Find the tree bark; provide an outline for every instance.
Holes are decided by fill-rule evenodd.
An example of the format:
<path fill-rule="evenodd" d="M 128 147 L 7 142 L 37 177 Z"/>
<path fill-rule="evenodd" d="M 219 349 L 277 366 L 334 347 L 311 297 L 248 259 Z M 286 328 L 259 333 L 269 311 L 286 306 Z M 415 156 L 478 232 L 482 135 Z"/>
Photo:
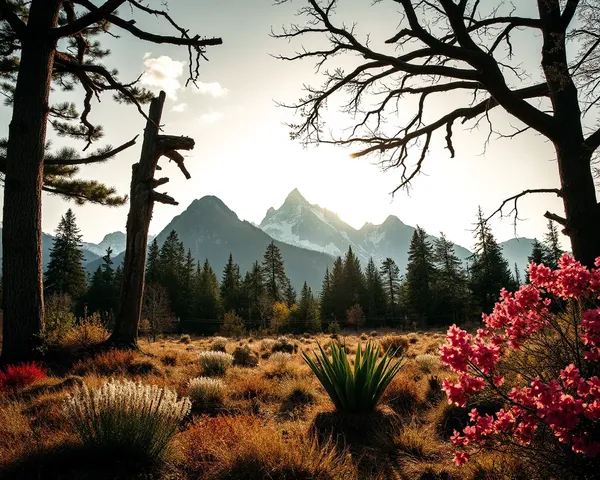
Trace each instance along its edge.
<path fill-rule="evenodd" d="M 56 44 L 47 33 L 58 24 L 59 0 L 34 0 L 31 5 L 28 23 L 22 43 L 21 57 L 14 98 L 12 119 L 10 124 L 7 150 L 3 213 L 3 278 L 4 284 L 3 307 L 3 330 L 2 363 L 13 363 L 33 359 L 44 322 L 43 281 L 42 258 L 41 199 L 43 176 L 43 161 L 49 105 L 49 96 Z"/>
<path fill-rule="evenodd" d="M 593 267 L 595 258 L 600 256 L 600 207 L 597 202 L 591 164 L 592 152 L 586 148 L 577 89 L 568 66 L 566 47 L 566 27 L 564 18 L 562 18 L 559 0 L 538 0 L 538 8 L 543 25 L 542 68 L 549 88 L 556 126 L 556 133 L 551 136 L 556 151 L 566 223 L 564 232 L 570 237 L 573 257 L 587 267 Z"/>
<path fill-rule="evenodd" d="M 154 176 L 159 158 L 164 155 L 175 161 L 186 177 L 191 178 L 183 163 L 183 157 L 174 150 L 181 149 L 189 150 L 195 146 L 192 138 L 159 135 L 159 127 L 166 94 L 161 91 L 159 97 L 153 99 L 150 106 L 149 118 L 145 129 L 140 161 L 132 166 L 132 178 L 130 190 L 130 209 L 127 222 L 127 236 L 123 272 L 123 280 L 121 290 L 120 308 L 117 314 L 114 330 L 108 343 L 114 346 L 129 348 L 137 348 L 137 340 L 142 308 L 145 278 L 148 232 L 155 201 L 177 205 L 177 202 L 166 194 L 155 192 L 154 188 L 167 182 L 167 178 L 155 180 Z"/>
<path fill-rule="evenodd" d="M 165 93 L 161 92 L 159 97 L 153 99 L 150 106 L 149 117 L 145 129 L 140 161 L 132 166 L 132 178 L 130 190 L 130 210 L 128 216 L 126 230 L 126 243 L 121 294 L 120 308 L 116 318 L 115 326 L 109 342 L 115 345 L 136 348 L 137 344 L 138 331 L 141 314 L 145 275 L 145 270 L 148 232 L 153 210 L 152 187 L 151 182 L 154 176 L 159 156 L 156 147 L 161 117 L 165 99 Z"/>

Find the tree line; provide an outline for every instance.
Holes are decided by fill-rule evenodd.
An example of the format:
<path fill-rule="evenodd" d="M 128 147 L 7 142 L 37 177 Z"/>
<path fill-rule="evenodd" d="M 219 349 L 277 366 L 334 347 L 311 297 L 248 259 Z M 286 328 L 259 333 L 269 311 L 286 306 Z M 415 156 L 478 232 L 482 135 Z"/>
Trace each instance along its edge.
<path fill-rule="evenodd" d="M 439 326 L 468 321 L 493 308 L 501 289 L 516 290 L 522 281 L 518 266 L 510 267 L 480 209 L 475 230 L 475 249 L 465 264 L 456 254 L 453 244 L 443 234 L 432 240 L 423 228 L 417 226 L 410 243 L 406 271 L 403 275 L 393 258 L 385 258 L 378 266 L 371 257 L 364 269 L 350 246 L 344 257 L 335 258 L 331 269 L 327 266 L 320 291 L 316 295 L 305 281 L 299 295 L 287 276 L 281 251 L 273 241 L 267 245 L 262 261 L 256 261 L 244 275 L 231 253 L 219 278 L 207 259 L 196 260 L 173 229 L 160 247 L 155 238 L 149 246 L 147 255 L 142 330 L 153 334 L 174 327 L 177 319 L 198 321 L 198 331 L 213 331 L 224 322 L 233 324 L 235 332 L 261 330 L 301 332 L 352 326 Z M 122 278 L 122 265 L 115 266 L 110 247 L 95 272 L 88 276 L 84 269 L 80 235 L 73 212 L 69 209 L 59 222 L 45 277 L 45 295 L 66 294 L 72 298 L 75 312 L 98 312 L 107 323 L 111 321 L 117 309 Z M 535 239 L 529 260 L 555 268 L 562 253 L 555 223 L 548 221 L 548 232 L 541 243 Z"/>

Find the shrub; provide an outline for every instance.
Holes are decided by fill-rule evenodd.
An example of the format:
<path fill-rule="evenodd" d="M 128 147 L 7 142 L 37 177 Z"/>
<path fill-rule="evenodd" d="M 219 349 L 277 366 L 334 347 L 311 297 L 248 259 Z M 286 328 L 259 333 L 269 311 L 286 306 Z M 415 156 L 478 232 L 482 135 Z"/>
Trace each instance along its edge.
<path fill-rule="evenodd" d="M 166 366 L 170 366 L 172 367 L 177 366 L 178 361 L 177 360 L 177 356 L 172 354 L 166 354 L 161 357 L 161 363 Z"/>
<path fill-rule="evenodd" d="M 69 294 L 63 293 L 57 293 L 48 296 L 45 300 L 45 314 L 44 339 L 48 342 L 53 344 L 59 342 L 75 325 L 77 319 L 71 310 L 73 302 Z"/>
<path fill-rule="evenodd" d="M 254 367 L 258 365 L 258 356 L 246 345 L 236 347 L 233 353 L 233 365 L 245 367 Z"/>
<path fill-rule="evenodd" d="M 530 284 L 522 286 L 514 293 L 503 291 L 491 314 L 482 316 L 485 326 L 472 335 L 454 325 L 448 329 L 446 342 L 441 349 L 441 360 L 459 376 L 455 382 L 444 380 L 443 388 L 451 402 L 463 407 L 469 398 L 478 392 L 487 391 L 504 399 L 508 405 L 487 416 L 476 410 L 472 412 L 468 427 L 453 436 L 451 441 L 461 449 L 455 455 L 455 464 L 460 465 L 467 461 L 472 447 L 491 446 L 507 442 L 520 446 L 527 445 L 527 450 L 536 454 L 532 461 L 542 465 L 544 453 L 553 450 L 551 462 L 563 466 L 559 476 L 586 475 L 597 472 L 597 463 L 587 459 L 600 453 L 600 442 L 597 435 L 600 399 L 600 383 L 597 375 L 600 356 L 600 309 L 597 304 L 600 293 L 600 269 L 588 269 L 564 253 L 556 271 L 541 265 L 529 264 Z M 543 446 L 536 443 L 536 438 L 542 438 L 545 431 L 548 437 Z M 563 314 L 555 313 L 566 305 L 568 310 Z M 505 378 L 505 371 L 518 374 Z M 559 443 L 553 447 L 551 438 Z M 600 256 L 595 262 L 600 268 Z"/>
<path fill-rule="evenodd" d="M 46 377 L 47 373 L 45 369 L 40 365 L 34 362 L 29 363 L 23 363 L 15 365 L 9 365 L 2 371 L 0 371 L 0 390 L 10 391 L 22 388 Z"/>
<path fill-rule="evenodd" d="M 275 353 L 270 356 L 269 361 L 273 364 L 278 368 L 285 368 L 292 359 L 292 354 L 280 351 Z"/>
<path fill-rule="evenodd" d="M 371 331 L 369 334 L 370 337 L 376 337 L 378 336 L 378 332 L 374 330 L 375 331 Z"/>
<path fill-rule="evenodd" d="M 226 337 L 218 336 L 213 338 L 211 345 L 211 350 L 213 351 L 217 351 L 226 352 L 226 346 L 228 341 Z"/>
<path fill-rule="evenodd" d="M 65 410 L 84 446 L 94 450 L 102 450 L 119 457 L 142 462 L 152 462 L 162 459 L 167 451 L 169 443 L 176 431 L 180 422 L 190 412 L 191 404 L 187 396 L 178 400 L 176 393 L 166 388 L 144 385 L 126 380 L 121 381 L 112 379 L 103 384 L 100 389 L 90 391 L 85 384 L 81 387 L 77 387 L 65 402 Z"/>
<path fill-rule="evenodd" d="M 301 431 L 289 430 L 285 433 L 274 423 L 264 421 L 254 416 L 244 416 L 228 417 L 221 416 L 213 418 L 204 417 L 193 427 L 182 434 L 179 439 L 185 457 L 189 478 L 201 478 L 205 480 L 235 479 L 240 480 L 268 479 L 273 480 L 303 479 L 326 480 L 356 480 L 358 475 L 349 457 L 343 452 L 338 453 L 335 447 L 330 443 L 319 447 L 314 440 L 305 437 Z"/>
<path fill-rule="evenodd" d="M 357 330 L 364 325 L 365 321 L 365 316 L 362 308 L 359 304 L 354 305 L 346 311 L 346 319 L 349 326 L 354 326 Z"/>
<path fill-rule="evenodd" d="M 338 335 L 341 331 L 341 328 L 339 323 L 336 321 L 331 321 L 328 326 L 327 331 L 327 333 Z"/>
<path fill-rule="evenodd" d="M 80 318 L 78 322 L 73 327 L 69 329 L 64 337 L 59 341 L 59 345 L 64 348 L 75 349 L 86 349 L 90 347 L 101 343 L 108 339 L 109 333 L 104 324 L 99 313 L 95 313 L 84 318 Z"/>
<path fill-rule="evenodd" d="M 408 351 L 409 344 L 406 338 L 402 336 L 398 335 L 386 335 L 379 341 L 384 351 L 399 357 L 404 355 Z"/>
<path fill-rule="evenodd" d="M 438 356 L 430 354 L 423 354 L 415 356 L 415 360 L 416 362 L 422 372 L 430 374 L 437 370 L 440 366 L 440 361 Z"/>
<path fill-rule="evenodd" d="M 189 334 L 182 334 L 180 337 L 179 342 L 181 343 L 188 344 L 191 342 L 191 338 Z"/>
<path fill-rule="evenodd" d="M 233 363 L 233 356 L 223 352 L 208 351 L 204 352 L 200 352 L 199 357 L 200 364 L 205 374 L 209 376 L 214 375 L 224 375 L 226 371 Z"/>
<path fill-rule="evenodd" d="M 204 377 L 189 379 L 188 385 L 189 395 L 192 402 L 197 405 L 203 407 L 211 407 L 222 404 L 225 396 L 225 383 L 219 379 Z"/>
<path fill-rule="evenodd" d="M 293 353 L 297 352 L 298 345 L 290 342 L 288 338 L 282 336 L 278 337 L 274 344 L 272 345 L 271 350 L 273 353 L 278 352 Z"/>
<path fill-rule="evenodd" d="M 401 368 L 403 361 L 394 361 L 387 351 L 380 360 L 379 358 L 381 346 L 375 347 L 369 342 L 363 351 L 359 343 L 353 367 L 351 366 L 343 346 L 338 342 L 331 344 L 331 361 L 319 343 L 320 354 L 316 353 L 314 361 L 303 351 L 303 358 L 315 374 L 327 392 L 338 411 L 350 413 L 360 413 L 373 412 L 381 396 L 391 381 Z"/>
<path fill-rule="evenodd" d="M 245 332 L 245 328 L 244 323 L 242 318 L 233 311 L 225 313 L 221 327 L 220 332 L 223 336 L 234 337 L 238 337 L 243 336 Z"/>
<path fill-rule="evenodd" d="M 282 410 L 291 410 L 302 405 L 312 404 L 316 401 L 316 397 L 314 389 L 311 383 L 305 379 L 290 379 L 282 383 L 281 388 L 281 394 L 283 401 L 282 406 Z"/>
<path fill-rule="evenodd" d="M 74 365 L 72 370 L 74 374 L 84 376 L 82 375 L 92 374 L 104 376 L 121 375 L 125 375 L 130 367 L 136 359 L 136 355 L 132 351 L 126 350 L 113 349 L 100 353 L 93 357 L 82 360 L 78 362 Z"/>
<path fill-rule="evenodd" d="M 401 415 L 411 415 L 415 413 L 419 406 L 422 400 L 420 392 L 416 382 L 404 376 L 397 376 L 390 384 L 383 397 L 383 401 L 387 404 L 397 413 Z"/>

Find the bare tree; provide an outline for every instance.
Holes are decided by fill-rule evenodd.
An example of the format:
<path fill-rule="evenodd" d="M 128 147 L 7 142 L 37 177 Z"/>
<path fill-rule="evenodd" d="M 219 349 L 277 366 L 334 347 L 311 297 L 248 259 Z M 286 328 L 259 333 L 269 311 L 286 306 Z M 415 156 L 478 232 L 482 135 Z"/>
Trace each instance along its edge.
<path fill-rule="evenodd" d="M 354 157 L 379 155 L 382 168 L 401 168 L 400 188 L 408 186 L 421 169 L 434 136 L 443 136 L 450 156 L 454 156 L 453 132 L 456 124 L 487 122 L 491 134 L 511 138 L 531 129 L 550 140 L 555 147 L 561 188 L 531 188 L 506 199 L 495 214 L 510 202 L 517 218 L 517 201 L 526 194 L 551 193 L 563 199 L 565 217 L 547 211 L 545 216 L 562 224 L 564 233 L 570 236 L 574 257 L 589 267 L 600 254 L 600 207 L 596 198 L 591 162 L 593 154 L 600 146 L 600 128 L 587 133 L 583 116 L 592 113 L 597 102 L 598 76 L 587 86 L 573 80 L 578 72 L 593 71 L 600 55 L 600 34 L 579 32 L 582 53 L 569 63 L 567 46 L 576 15 L 588 7 L 597 12 L 597 2 L 593 0 L 536 0 L 538 14 L 532 17 L 520 14 L 528 2 L 482 2 L 478 0 L 393 0 L 399 9 L 399 26 L 382 45 L 375 45 L 370 36 L 359 38 L 354 25 L 349 26 L 334 19 L 337 0 L 309 0 L 298 14 L 306 19 L 305 24 L 295 24 L 272 36 L 289 40 L 310 35 L 328 43 L 326 49 L 306 48 L 291 56 L 277 56 L 284 60 L 313 59 L 326 80 L 321 87 L 305 87 L 307 94 L 297 104 L 287 106 L 296 109 L 302 119 L 301 123 L 291 125 L 291 137 L 306 142 L 356 146 Z M 543 44 L 539 64 L 544 75 L 537 83 L 527 79 L 534 78 L 517 60 L 512 39 L 517 32 L 541 36 Z M 342 102 L 342 110 L 353 116 L 353 126 L 344 133 L 324 135 L 324 113 L 327 103 Z M 493 125 L 489 112 L 498 107 L 522 123 L 513 132 L 499 132 Z M 432 102 L 441 99 L 440 95 L 465 98 L 465 105 L 435 117 L 429 111 Z M 359 64 L 348 72 L 339 67 L 328 70 L 327 66 L 340 56 Z M 416 100 L 415 112 L 405 123 L 401 118 L 399 105 L 413 105 L 411 98 Z M 411 152 L 420 152 L 413 162 Z"/>
<path fill-rule="evenodd" d="M 170 309 L 170 305 L 168 293 L 163 285 L 152 283 L 145 286 L 144 290 L 143 305 L 143 320 L 141 324 L 141 330 L 156 342 L 157 335 L 164 332 L 172 329 L 175 323 L 174 317 Z"/>
<path fill-rule="evenodd" d="M 4 314 L 4 341 L 1 361 L 12 362 L 31 359 L 36 343 L 36 336 L 43 327 L 44 319 L 43 311 L 41 245 L 41 191 L 50 187 L 44 166 L 47 123 L 60 135 L 83 140 L 86 148 L 102 136 L 102 127 L 91 122 L 92 101 L 108 91 L 117 102 L 133 105 L 145 117 L 141 105 L 152 98 L 151 94 L 138 86 L 138 80 L 124 82 L 119 79 L 116 71 L 105 67 L 103 62 L 108 53 L 95 38 L 108 35 L 116 37 L 115 31 L 150 43 L 175 45 L 187 48 L 189 56 L 189 82 L 194 83 L 198 77 L 200 61 L 205 57 L 207 47 L 222 44 L 221 38 L 200 38 L 179 25 L 166 10 L 155 9 L 135 0 L 106 0 L 98 6 L 90 0 L 0 0 L 0 89 L 13 109 L 4 164 L 3 246 Z M 83 93 L 83 108 L 79 114 L 74 103 L 51 105 L 49 101 L 51 88 L 73 91 L 77 85 Z M 174 31 L 173 35 L 153 33 L 138 27 L 134 16 L 149 15 L 158 19 Z M 68 166 L 93 163 L 105 160 L 109 148 L 91 156 L 65 159 Z M 54 186 L 54 193 L 69 195 L 70 189 L 58 189 Z M 118 7 L 126 7 L 129 18 L 116 12 Z"/>

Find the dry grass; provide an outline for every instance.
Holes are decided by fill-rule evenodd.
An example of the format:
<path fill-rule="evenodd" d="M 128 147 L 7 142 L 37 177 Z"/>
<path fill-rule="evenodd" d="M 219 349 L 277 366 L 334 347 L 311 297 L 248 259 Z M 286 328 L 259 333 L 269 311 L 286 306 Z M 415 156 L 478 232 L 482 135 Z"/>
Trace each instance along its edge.
<path fill-rule="evenodd" d="M 431 357 L 442 342 L 443 334 L 399 335 L 388 329 L 377 332 L 375 340 L 387 346 L 401 345 L 408 359 L 384 395 L 380 409 L 372 416 L 346 416 L 335 413 L 328 396 L 299 354 L 314 351 L 319 343 L 325 348 L 332 340 L 328 334 L 278 338 L 244 338 L 240 340 L 192 337 L 181 342 L 179 336 L 142 344 L 143 352 L 105 351 L 54 372 L 46 379 L 19 392 L 9 399 L 0 397 L 0 471 L 5 465 L 17 474 L 5 478 L 66 478 L 70 479 L 143 478 L 160 480 L 225 479 L 346 479 L 359 480 L 416 479 L 483 479 L 518 478 L 512 465 L 500 455 L 484 455 L 459 470 L 452 462 L 452 446 L 448 439 L 454 429 L 465 424 L 466 410 L 448 406 L 439 389 L 439 381 L 451 374 Z M 123 465 L 113 465 L 93 452 L 83 451 L 63 414 L 63 401 L 74 385 L 84 381 L 90 388 L 99 387 L 109 377 L 128 378 L 169 388 L 181 395 L 188 395 L 188 380 L 204 374 L 198 358 L 199 353 L 213 349 L 216 342 L 238 358 L 221 378 L 224 388 L 217 406 L 196 405 L 190 417 L 184 422 L 174 441 L 174 457 L 156 472 L 119 470 Z M 338 335 L 350 354 L 376 334 L 342 334 Z M 503 460 L 509 475 L 499 477 Z M 482 399 L 479 406 L 492 408 Z"/>

